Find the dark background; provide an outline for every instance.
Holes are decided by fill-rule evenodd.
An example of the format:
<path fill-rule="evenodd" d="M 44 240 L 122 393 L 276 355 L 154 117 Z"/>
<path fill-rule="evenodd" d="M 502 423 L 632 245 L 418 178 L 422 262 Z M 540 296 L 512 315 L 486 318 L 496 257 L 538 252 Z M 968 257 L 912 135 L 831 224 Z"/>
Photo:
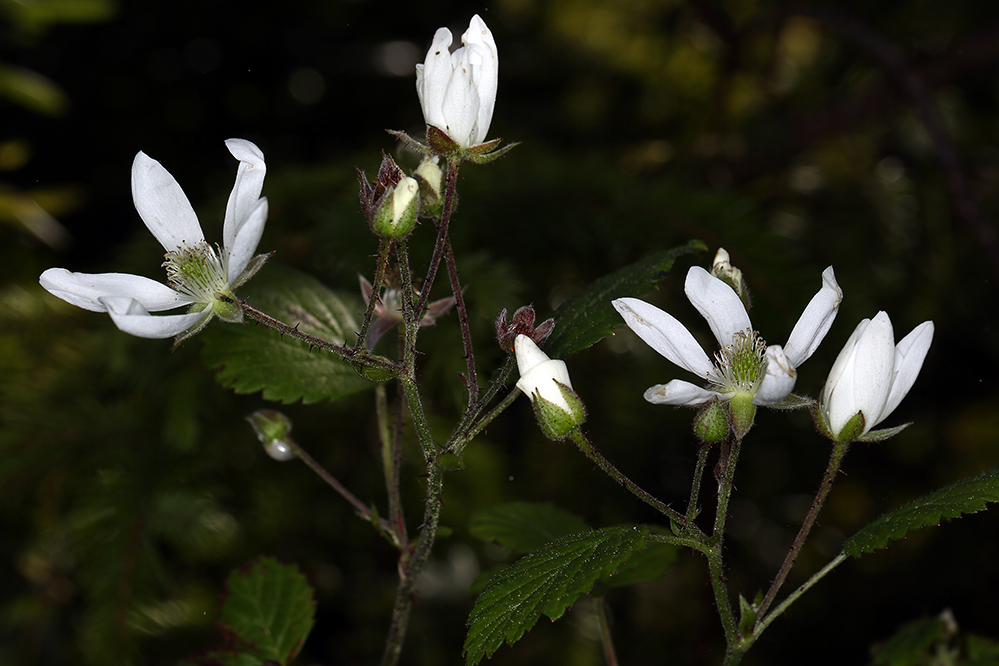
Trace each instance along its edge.
<path fill-rule="evenodd" d="M 886 309 L 900 337 L 929 318 L 937 332 L 920 379 L 887 425 L 915 424 L 890 442 L 854 446 L 791 584 L 798 584 L 836 553 L 843 539 L 887 509 L 999 463 L 996 370 L 997 189 L 999 185 L 999 21 L 994 2 L 799 3 L 564 0 L 394 5 L 361 0 L 288 3 L 76 0 L 61 4 L 0 2 L 0 307 L 0 572 L 0 661 L 6 664 L 167 664 L 214 644 L 216 596 L 228 571 L 262 552 L 299 565 L 317 590 L 319 618 L 299 663 L 366 664 L 378 659 L 392 603 L 396 562 L 390 548 L 302 466 L 267 459 L 242 417 L 268 403 L 219 387 L 201 362 L 199 339 L 169 354 L 169 342 L 130 339 L 105 317 L 63 306 L 36 286 L 43 269 L 135 272 L 159 279 L 162 251 L 142 227 L 129 195 L 129 165 L 139 149 L 162 162 L 186 189 L 211 239 L 216 238 L 235 167 L 222 142 L 233 136 L 255 141 L 267 156 L 270 218 L 260 247 L 360 302 L 356 274 L 372 274 L 373 241 L 358 210 L 354 165 L 373 173 L 386 149 L 408 170 L 417 164 L 382 129 L 423 132 L 412 72 L 440 24 L 460 35 L 473 12 L 484 16 L 500 52 L 500 88 L 490 135 L 524 143 L 492 166 L 463 166 L 453 232 L 484 376 L 502 360 L 491 330 L 497 311 L 533 302 L 541 318 L 590 281 L 646 255 L 696 238 L 728 249 L 754 289 L 753 322 L 771 343 L 782 342 L 831 263 L 846 296 L 826 343 L 800 371 L 797 391 L 816 396 L 839 348 L 859 320 Z M 750 664 L 855 664 L 904 622 L 951 609 L 962 631 L 999 636 L 999 524 L 993 510 L 912 534 L 884 551 L 845 563 L 775 622 L 745 660 Z M 448 476 L 443 520 L 455 532 L 437 545 L 402 661 L 409 664 L 460 664 L 470 572 L 495 566 L 502 555 L 468 536 L 469 514 L 503 500 L 551 501 L 596 526 L 657 519 L 573 449 L 542 439 L 526 401 L 518 401 L 468 451 L 464 471 Z M 640 399 L 646 387 L 684 374 L 625 332 L 567 360 L 575 386 L 589 408 L 587 431 L 599 448 L 637 482 L 677 508 L 685 501 L 696 452 L 687 411 L 654 406 Z M 762 412 L 744 447 L 731 514 L 727 573 L 747 597 L 769 584 L 820 480 L 829 449 L 803 414 Z M 718 664 L 723 642 L 701 559 L 686 552 L 664 580 L 608 595 L 621 663 Z M 330 404 L 285 406 L 300 442 L 364 500 L 384 506 L 370 392 Z M 587 602 L 556 623 L 542 622 L 517 645 L 497 652 L 494 664 L 601 664 Z M 422 376 L 435 426 L 446 432 L 461 410 L 461 346 L 453 315 L 422 334 Z M 687 265 L 710 263 L 708 253 L 684 259 L 651 298 L 703 337 L 708 330 L 681 293 Z M 419 455 L 411 442 L 404 474 L 411 530 L 420 511 Z M 413 237 L 414 262 L 426 262 L 434 231 L 426 222 Z"/>

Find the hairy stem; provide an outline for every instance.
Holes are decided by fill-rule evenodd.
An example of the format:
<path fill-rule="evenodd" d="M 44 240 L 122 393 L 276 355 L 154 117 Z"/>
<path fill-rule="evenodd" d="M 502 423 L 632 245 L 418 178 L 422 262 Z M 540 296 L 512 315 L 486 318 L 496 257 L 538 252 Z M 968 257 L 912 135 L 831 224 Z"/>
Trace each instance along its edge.
<path fill-rule="evenodd" d="M 382 534 L 397 548 L 402 548 L 402 542 L 399 535 L 392 524 L 388 521 L 375 515 L 369 507 L 351 492 L 296 442 L 290 438 L 284 441 L 292 448 L 296 456 L 300 459 L 328 485 L 355 508 L 361 518 L 375 525 Z"/>
<path fill-rule="evenodd" d="M 367 347 L 365 341 L 372 321 L 375 308 L 380 296 L 385 277 L 389 254 L 393 243 L 384 239 L 379 239 L 377 258 L 371 296 L 368 300 L 367 307 L 362 322 L 361 329 L 358 333 L 354 348 L 358 351 Z"/>
<path fill-rule="evenodd" d="M 240 307 L 248 318 L 272 330 L 304 342 L 310 346 L 328 351 L 354 364 L 375 366 L 398 373 L 403 370 L 399 365 L 385 358 L 326 340 L 299 330 L 298 326 L 290 326 L 254 308 L 243 301 L 239 301 Z"/>
<path fill-rule="evenodd" d="M 446 246 L 449 241 L 449 225 L 454 207 L 456 191 L 456 184 L 459 164 L 459 160 L 448 160 L 445 176 L 445 190 L 443 206 L 441 217 L 438 227 L 438 233 L 431 261 L 421 291 L 420 297 L 416 307 L 417 321 L 423 316 L 428 305 L 430 292 L 436 277 L 436 274 Z"/>
<path fill-rule="evenodd" d="M 806 540 L 833 485 L 843 459 L 848 449 L 849 444 L 845 442 L 835 442 L 833 447 L 825 474 L 820 484 L 818 492 L 793 544 L 782 565 L 757 611 L 757 617 L 762 618 L 773 601 L 794 565 L 797 557 Z"/>
<path fill-rule="evenodd" d="M 569 437 L 585 455 L 606 473 L 623 486 L 639 499 L 680 525 L 686 525 L 685 517 L 662 502 L 634 483 L 598 452 L 581 431 L 578 427 L 569 432 Z"/>
<path fill-rule="evenodd" d="M 728 514 L 728 506 L 733 486 L 733 481 L 742 443 L 742 439 L 736 439 L 730 446 L 722 445 L 719 462 L 720 476 L 715 521 L 711 539 L 713 548 L 707 554 L 712 587 L 729 649 L 738 643 L 738 626 L 732 607 L 724 575 L 723 554 L 724 532 Z"/>

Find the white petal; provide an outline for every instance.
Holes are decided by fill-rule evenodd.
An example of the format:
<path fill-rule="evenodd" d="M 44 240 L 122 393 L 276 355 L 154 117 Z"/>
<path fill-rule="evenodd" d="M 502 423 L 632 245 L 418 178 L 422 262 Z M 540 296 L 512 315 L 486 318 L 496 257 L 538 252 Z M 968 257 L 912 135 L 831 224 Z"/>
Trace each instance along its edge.
<path fill-rule="evenodd" d="M 920 370 L 931 343 L 934 332 L 933 322 L 927 321 L 919 325 L 896 345 L 894 363 L 894 376 L 892 380 L 890 392 L 882 412 L 872 426 L 877 424 L 892 413 L 911 388 Z"/>
<path fill-rule="evenodd" d="M 207 308 L 204 312 L 175 315 L 152 316 L 136 299 L 121 297 L 109 297 L 102 300 L 115 324 L 122 331 L 138 337 L 160 339 L 173 337 L 196 325 L 200 320 L 211 314 L 211 310 Z"/>
<path fill-rule="evenodd" d="M 834 275 L 833 269 L 830 265 L 822 274 L 822 286 L 806 307 L 793 329 L 784 348 L 784 351 L 793 367 L 797 367 L 811 356 L 824 338 L 836 317 L 843 295 Z"/>
<path fill-rule="evenodd" d="M 518 366 L 519 373 L 522 377 L 528 374 L 537 366 L 550 360 L 548 356 L 544 353 L 530 337 L 520 334 L 515 339 L 514 345 Z"/>
<path fill-rule="evenodd" d="M 452 39 L 452 33 L 446 28 L 439 28 L 435 34 L 433 42 L 421 66 L 417 65 L 417 78 L 418 92 L 423 110 L 425 122 L 445 131 L 447 123 L 443 113 L 444 96 L 453 72 L 451 56 L 449 49 Z"/>
<path fill-rule="evenodd" d="M 530 396 L 533 402 L 535 394 L 571 413 L 572 409 L 569 405 L 556 381 L 571 388 L 566 364 L 560 360 L 548 360 L 537 365 L 519 379 L 516 385 L 521 391 Z"/>
<path fill-rule="evenodd" d="M 479 101 L 478 93 L 472 79 L 472 65 L 469 60 L 477 46 L 474 45 L 460 48 L 452 54 L 453 73 L 449 82 L 443 98 L 442 113 L 446 123 L 445 132 L 462 147 L 470 147 L 476 134 L 476 125 L 478 117 Z"/>
<path fill-rule="evenodd" d="M 824 411 L 827 413 L 829 425 L 834 433 L 839 433 L 848 421 L 859 411 L 863 411 L 866 421 L 865 432 L 875 423 L 882 412 L 890 390 L 895 351 L 891 321 L 883 311 L 868 323 L 862 322 L 835 362 L 823 396 L 828 398 Z M 839 376 L 833 381 L 834 373 Z"/>
<path fill-rule="evenodd" d="M 694 306 L 708 322 L 716 338 L 721 346 L 732 345 L 736 332 L 752 330 L 750 318 L 740 298 L 730 286 L 699 267 L 690 267 L 685 282 L 685 292 Z"/>
<path fill-rule="evenodd" d="M 638 299 L 630 298 L 621 298 L 612 302 L 614 306 L 626 323 L 639 337 L 656 351 L 675 364 L 690 371 L 702 379 L 706 379 L 714 368 L 713 364 L 690 332 L 674 317 L 654 306 Z"/>
<path fill-rule="evenodd" d="M 45 271 L 40 277 L 39 282 L 43 287 L 54 295 L 71 304 L 91 311 L 102 312 L 108 311 L 100 299 L 107 297 L 124 297 L 134 299 L 141 303 L 146 310 L 153 311 L 165 310 L 189 304 L 188 300 L 169 287 L 153 280 L 136 275 L 115 273 L 95 274 L 75 273 L 62 268 L 53 268 Z"/>
<path fill-rule="evenodd" d="M 766 373 L 757 394 L 752 401 L 754 405 L 763 406 L 774 405 L 785 399 L 793 390 L 796 380 L 796 371 L 783 350 L 779 345 L 772 345 L 766 349 L 767 365 Z"/>
<path fill-rule="evenodd" d="M 225 245 L 228 256 L 227 264 L 228 268 L 227 280 L 230 285 L 234 284 L 253 257 L 264 229 L 268 212 L 268 204 L 265 197 L 257 200 L 254 206 L 249 212 L 247 217 L 239 226 L 235 237 Z"/>
<path fill-rule="evenodd" d="M 134 160 L 132 170 L 132 190 L 134 204 L 142 220 L 153 235 L 167 251 L 177 250 L 183 245 L 193 246 L 205 240 L 199 222 L 189 201 L 180 186 L 168 171 L 158 162 L 139 151 Z"/>
<path fill-rule="evenodd" d="M 223 234 L 224 249 L 230 250 L 241 229 L 256 206 L 262 189 L 266 168 L 263 154 L 257 146 L 249 141 L 241 139 L 228 139 L 226 145 L 232 155 L 241 162 L 238 167 L 234 186 L 228 199 L 224 221 Z M 256 245 L 248 252 L 252 255 Z"/>
<path fill-rule="evenodd" d="M 498 79 L 498 53 L 492 33 L 480 17 L 476 15 L 471 19 L 468 30 L 462 35 L 462 42 L 466 45 L 475 45 L 479 47 L 475 58 L 471 59 L 473 67 L 473 79 L 479 98 L 478 115 L 476 125 L 476 135 L 472 140 L 474 145 L 482 142 L 487 134 L 494 110 Z"/>
<path fill-rule="evenodd" d="M 678 406 L 693 406 L 702 404 L 721 394 L 717 392 L 708 390 L 682 380 L 673 380 L 664 385 L 658 385 L 651 387 L 645 392 L 644 397 L 648 402 L 655 404 L 666 404 Z"/>

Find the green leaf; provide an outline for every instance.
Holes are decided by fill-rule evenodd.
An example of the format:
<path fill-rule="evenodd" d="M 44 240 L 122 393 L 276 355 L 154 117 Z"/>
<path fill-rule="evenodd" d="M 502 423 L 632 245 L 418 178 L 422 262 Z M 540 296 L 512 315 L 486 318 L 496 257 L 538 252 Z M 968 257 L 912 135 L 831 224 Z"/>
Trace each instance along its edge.
<path fill-rule="evenodd" d="M 468 620 L 469 630 L 464 646 L 465 662 L 470 666 L 493 654 L 505 641 L 511 645 L 536 623 L 542 613 L 553 620 L 557 619 L 582 595 L 588 593 L 599 578 L 613 573 L 638 550 L 644 547 L 649 539 L 649 530 L 643 526 L 620 526 L 587 531 L 567 536 L 543 546 L 497 574 L 476 601 Z"/>
<path fill-rule="evenodd" d="M 299 652 L 314 623 L 315 602 L 312 589 L 296 567 L 281 564 L 276 559 L 261 557 L 232 572 L 227 580 L 219 621 L 225 635 L 237 638 L 238 644 L 247 646 L 250 652 L 283 665 L 290 663 Z"/>
<path fill-rule="evenodd" d="M 900 507 L 879 517 L 844 542 L 844 553 L 856 557 L 886 546 L 889 541 L 902 538 L 910 531 L 931 525 L 938 525 L 942 519 L 949 519 L 986 509 L 986 503 L 999 501 L 999 466 L 978 476 L 960 481 Z"/>
<path fill-rule="evenodd" d="M 494 542 L 519 553 L 528 553 L 552 541 L 568 535 L 586 531 L 589 527 L 580 517 L 548 503 L 512 502 L 495 506 L 476 512 L 471 519 L 469 529 L 471 535 L 485 541 Z"/>
<path fill-rule="evenodd" d="M 611 303 L 616 298 L 643 296 L 654 290 L 656 283 L 666 275 L 678 257 L 707 249 L 701 241 L 692 241 L 686 245 L 657 253 L 616 271 L 598 280 L 562 304 L 553 314 L 556 326 L 545 347 L 545 352 L 551 357 L 560 359 L 587 348 L 611 334 L 614 328 L 623 322 Z"/>
<path fill-rule="evenodd" d="M 301 400 L 306 403 L 338 399 L 376 385 L 357 374 L 351 365 L 330 354 L 251 322 L 248 326 L 217 324 L 201 335 L 205 343 L 203 358 L 208 366 L 219 369 L 217 377 L 221 384 L 240 393 L 262 392 L 265 399 L 287 403 Z M 269 264 L 241 292 L 240 296 L 255 308 L 305 332 L 340 344 L 360 330 L 352 312 L 363 310 L 359 303 L 348 303 L 315 279 L 280 264 Z"/>
<path fill-rule="evenodd" d="M 955 627 L 951 627 L 940 617 L 922 619 L 903 625 L 890 639 L 871 647 L 872 666 L 921 666 L 925 664 L 936 663 L 931 657 L 936 651 L 935 646 L 944 646 L 954 633 Z"/>
<path fill-rule="evenodd" d="M 627 586 L 657 580 L 663 576 L 675 563 L 677 556 L 677 547 L 667 543 L 652 541 L 645 545 L 640 551 L 636 552 L 621 566 L 609 576 L 602 577 L 598 582 L 593 594 L 604 594 L 608 589 Z"/>

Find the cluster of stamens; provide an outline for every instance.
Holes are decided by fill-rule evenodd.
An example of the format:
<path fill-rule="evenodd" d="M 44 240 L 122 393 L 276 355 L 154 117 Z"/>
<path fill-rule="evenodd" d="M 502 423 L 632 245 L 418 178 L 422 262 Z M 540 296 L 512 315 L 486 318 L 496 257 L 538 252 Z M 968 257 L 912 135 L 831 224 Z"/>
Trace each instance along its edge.
<path fill-rule="evenodd" d="M 166 269 L 168 280 L 171 287 L 178 292 L 188 296 L 196 303 L 209 303 L 218 295 L 228 290 L 227 272 L 221 249 L 217 245 L 213 248 L 204 240 L 193 246 L 182 245 L 178 250 L 167 252 L 162 266 Z"/>
<path fill-rule="evenodd" d="M 766 355 L 767 344 L 756 331 L 745 330 L 736 333 L 731 344 L 721 348 L 715 355 L 715 375 L 708 379 L 722 394 L 745 393 L 754 395 L 758 392 L 766 373 L 767 362 Z"/>

